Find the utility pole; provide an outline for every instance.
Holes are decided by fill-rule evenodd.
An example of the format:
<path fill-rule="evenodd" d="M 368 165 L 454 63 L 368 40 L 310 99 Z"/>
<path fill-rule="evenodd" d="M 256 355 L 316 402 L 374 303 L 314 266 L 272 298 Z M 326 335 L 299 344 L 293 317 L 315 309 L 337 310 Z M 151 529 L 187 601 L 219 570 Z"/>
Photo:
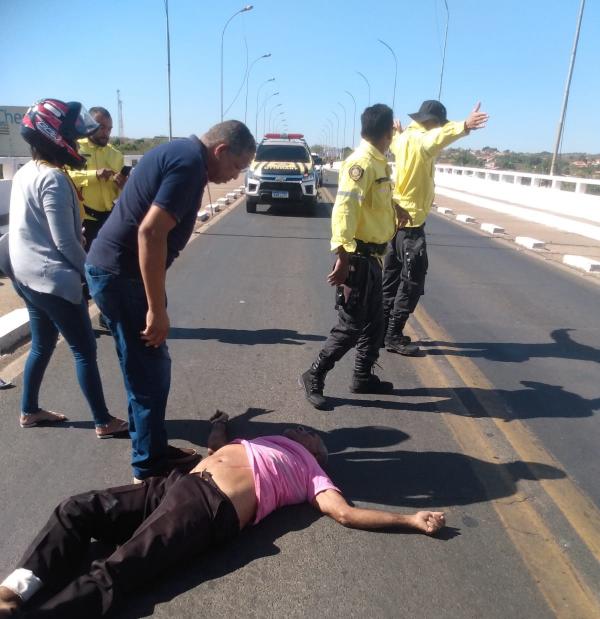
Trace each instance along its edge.
<path fill-rule="evenodd" d="M 561 115 L 558 127 L 555 147 L 551 164 L 550 175 L 555 175 L 555 167 L 560 149 L 563 135 L 564 125 L 571 81 L 575 60 L 579 37 L 585 2 L 585 0 L 581 0 L 574 43 L 573 46 L 566 85 L 563 100 Z"/>
<path fill-rule="evenodd" d="M 117 90 L 118 115 L 118 135 L 121 140 L 124 136 L 123 114 L 122 110 L 122 101 L 120 97 L 120 91 L 118 88 Z"/>

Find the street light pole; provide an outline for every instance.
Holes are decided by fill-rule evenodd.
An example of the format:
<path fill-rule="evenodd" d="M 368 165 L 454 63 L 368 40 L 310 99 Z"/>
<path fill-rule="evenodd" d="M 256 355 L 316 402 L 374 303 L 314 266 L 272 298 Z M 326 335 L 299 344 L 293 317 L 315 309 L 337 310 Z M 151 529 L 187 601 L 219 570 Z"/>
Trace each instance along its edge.
<path fill-rule="evenodd" d="M 394 109 L 395 105 L 396 84 L 397 80 L 397 59 L 395 54 L 391 46 L 384 41 L 380 39 L 377 40 L 388 49 L 391 53 L 393 57 L 395 63 L 394 84 L 393 93 L 392 106 L 392 110 Z"/>
<path fill-rule="evenodd" d="M 445 62 L 446 48 L 448 31 L 449 19 L 449 10 L 447 0 L 444 0 L 444 4 L 446 9 L 446 23 L 444 41 L 442 60 L 440 75 L 440 80 L 438 96 L 438 100 L 441 100 L 442 85 L 444 69 Z"/>
<path fill-rule="evenodd" d="M 570 86 L 573 72 L 577 49 L 581 25 L 585 3 L 585 0 L 581 0 L 580 8 L 578 18 L 575 37 L 573 46 L 566 85 L 563 100 L 560 120 L 558 126 L 556 142 L 551 164 L 550 175 L 555 175 L 555 167 L 563 136 L 564 124 L 569 95 Z"/>
<path fill-rule="evenodd" d="M 332 109 L 332 113 L 335 117 L 337 122 L 336 139 L 336 145 L 337 155 L 338 159 L 340 157 L 339 140 L 339 126 L 340 120 L 338 114 L 333 110 Z"/>
<path fill-rule="evenodd" d="M 355 131 L 356 109 L 356 102 L 355 98 L 351 92 L 346 90 L 345 89 L 346 94 L 347 94 L 352 98 L 354 107 L 353 119 L 352 140 L 352 147 L 354 150 Z"/>
<path fill-rule="evenodd" d="M 167 50 L 167 66 L 168 88 L 168 113 L 169 135 L 169 141 L 172 141 L 172 120 L 171 97 L 171 78 L 170 55 L 170 34 L 169 21 L 168 0 L 164 0 L 165 9 L 166 17 L 166 28 Z"/>
<path fill-rule="evenodd" d="M 220 101 L 220 112 L 221 110 L 220 119 L 223 123 L 224 112 L 223 114 L 223 81 L 224 83 L 223 74 L 223 63 L 224 41 L 224 37 L 225 31 L 228 25 L 235 16 L 244 12 L 251 11 L 254 5 L 246 5 L 246 6 L 234 13 L 226 22 L 222 32 L 221 43 L 221 55 L 220 70 L 221 78 Z"/>
<path fill-rule="evenodd" d="M 259 95 L 261 90 L 263 86 L 270 82 L 276 81 L 274 77 L 271 78 L 266 80 L 261 84 L 257 90 L 256 104 L 255 123 L 255 137 L 257 137 L 258 133 L 258 125 L 259 103 Z"/>
<path fill-rule="evenodd" d="M 344 113 L 344 119 L 342 145 L 341 143 L 342 151 L 342 158 L 345 149 L 346 131 L 346 124 L 347 120 L 346 115 L 346 110 L 344 106 L 344 105 L 339 102 L 336 103 L 342 108 L 342 109 Z"/>
<path fill-rule="evenodd" d="M 271 109 L 269 113 L 268 127 L 268 132 L 272 131 L 271 130 L 271 123 L 272 115 L 275 109 L 282 106 L 282 102 L 275 104 Z"/>
<path fill-rule="evenodd" d="M 261 107 L 262 107 L 263 111 L 263 133 L 267 133 L 266 129 L 267 125 L 266 124 L 266 105 L 269 100 L 274 96 L 279 95 L 279 92 L 274 92 L 269 96 L 265 98 Z"/>
<path fill-rule="evenodd" d="M 246 91 L 245 104 L 244 123 L 247 124 L 247 113 L 248 103 L 249 81 L 250 73 L 254 65 L 261 59 L 270 57 L 272 53 L 266 53 L 259 57 L 254 60 L 250 66 L 247 72 L 246 77 Z"/>
<path fill-rule="evenodd" d="M 371 94 L 371 87 L 369 81 L 364 74 L 358 71 L 356 71 L 362 78 L 365 82 L 367 84 L 368 92 L 368 106 L 370 106 Z"/>

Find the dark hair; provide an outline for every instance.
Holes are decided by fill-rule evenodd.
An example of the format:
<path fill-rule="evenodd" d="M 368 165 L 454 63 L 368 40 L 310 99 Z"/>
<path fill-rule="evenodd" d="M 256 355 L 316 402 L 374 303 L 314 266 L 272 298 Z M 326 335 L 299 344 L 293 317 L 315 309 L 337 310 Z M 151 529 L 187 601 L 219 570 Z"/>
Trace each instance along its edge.
<path fill-rule="evenodd" d="M 227 144 L 232 154 L 237 155 L 256 151 L 256 144 L 255 140 L 247 126 L 242 122 L 234 120 L 229 120 L 213 126 L 202 136 L 202 140 L 208 147 L 220 144 Z"/>
<path fill-rule="evenodd" d="M 109 112 L 106 108 L 100 106 L 91 107 L 88 111 L 91 116 L 96 115 L 94 114 L 99 114 L 107 118 L 112 120 L 111 114 Z"/>
<path fill-rule="evenodd" d="M 361 115 L 361 136 L 366 139 L 379 140 L 393 131 L 393 110 L 388 106 L 384 104 L 376 104 L 366 108 Z"/>
<path fill-rule="evenodd" d="M 65 157 L 61 156 L 61 149 L 43 141 L 39 140 L 36 146 L 30 144 L 30 148 L 32 159 L 35 161 L 43 160 L 55 165 L 61 166 L 66 165 Z"/>

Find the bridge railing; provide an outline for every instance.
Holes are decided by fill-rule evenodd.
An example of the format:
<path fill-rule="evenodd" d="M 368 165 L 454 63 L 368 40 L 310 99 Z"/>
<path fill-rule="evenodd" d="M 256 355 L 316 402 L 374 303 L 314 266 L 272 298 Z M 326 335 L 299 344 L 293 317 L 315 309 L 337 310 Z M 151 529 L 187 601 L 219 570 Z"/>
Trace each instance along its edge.
<path fill-rule="evenodd" d="M 453 190 L 569 216 L 600 222 L 600 180 L 536 174 L 507 170 L 494 170 L 439 164 L 435 166 L 435 176 L 436 188 Z"/>

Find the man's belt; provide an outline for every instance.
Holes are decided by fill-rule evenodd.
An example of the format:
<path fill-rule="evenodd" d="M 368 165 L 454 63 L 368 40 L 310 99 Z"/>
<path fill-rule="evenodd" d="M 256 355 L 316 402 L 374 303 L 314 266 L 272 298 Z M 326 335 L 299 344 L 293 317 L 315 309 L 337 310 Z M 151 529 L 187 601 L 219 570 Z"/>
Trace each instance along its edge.
<path fill-rule="evenodd" d="M 385 254 L 387 249 L 387 243 L 378 244 L 376 243 L 368 243 L 358 239 L 355 239 L 356 245 L 356 253 L 366 256 L 381 256 Z"/>
<path fill-rule="evenodd" d="M 93 218 L 102 224 L 104 224 L 106 220 L 110 214 L 110 211 L 99 211 L 92 208 L 84 204 L 83 207 L 86 214 L 87 215 Z"/>

